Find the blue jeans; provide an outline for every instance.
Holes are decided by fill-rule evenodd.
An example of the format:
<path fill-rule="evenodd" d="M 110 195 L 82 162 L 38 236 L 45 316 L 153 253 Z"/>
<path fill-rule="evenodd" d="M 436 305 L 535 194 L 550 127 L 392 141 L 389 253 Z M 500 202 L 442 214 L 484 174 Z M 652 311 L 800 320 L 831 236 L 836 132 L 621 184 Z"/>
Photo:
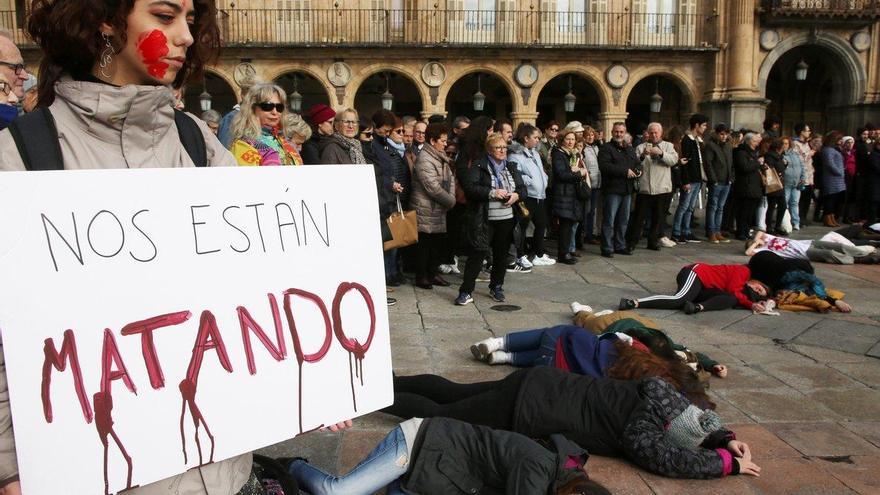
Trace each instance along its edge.
<path fill-rule="evenodd" d="M 393 429 L 367 456 L 345 476 L 338 477 L 329 475 L 301 460 L 294 460 L 287 469 L 304 490 L 314 495 L 332 494 L 349 495 L 358 494 L 369 495 L 387 486 L 387 495 L 403 495 L 398 479 L 407 472 L 411 458 L 402 429 L 398 426 Z"/>
<path fill-rule="evenodd" d="M 602 242 L 601 250 L 605 253 L 609 253 L 615 250 L 622 250 L 626 249 L 625 233 L 629 219 L 631 207 L 631 195 L 604 194 L 603 213 Z"/>
<path fill-rule="evenodd" d="M 706 217 L 707 227 L 709 234 L 716 234 L 720 233 L 720 228 L 722 221 L 724 209 L 730 190 L 730 184 L 715 183 L 711 188 L 711 192 L 708 201 Z"/>
<path fill-rule="evenodd" d="M 572 253 L 576 251 L 576 234 L 578 229 L 579 223 L 575 222 L 571 224 L 571 238 L 568 253 Z"/>
<path fill-rule="evenodd" d="M 397 277 L 398 273 L 397 260 L 397 254 L 398 250 L 396 248 L 384 252 L 383 256 L 386 280 Z"/>
<path fill-rule="evenodd" d="M 784 186 L 784 192 L 786 204 L 791 217 L 791 223 L 793 228 L 800 228 L 799 206 L 801 191 L 797 186 Z"/>
<path fill-rule="evenodd" d="M 556 343 L 561 332 L 560 328 L 550 327 L 552 328 L 527 330 L 509 333 L 504 338 L 504 350 L 511 353 L 513 366 L 525 367 L 551 365 L 555 358 Z"/>
<path fill-rule="evenodd" d="M 689 192 L 682 190 L 679 197 L 679 204 L 674 216 L 672 233 L 675 237 L 682 235 L 687 236 L 691 234 L 691 222 L 694 210 L 700 195 L 702 182 L 695 182 L 690 184 Z"/>
<path fill-rule="evenodd" d="M 595 219 L 601 195 L 601 189 L 591 189 L 591 199 L 589 208 L 585 210 L 584 228 L 582 229 L 586 240 L 590 240 L 594 238 L 594 227 Z"/>

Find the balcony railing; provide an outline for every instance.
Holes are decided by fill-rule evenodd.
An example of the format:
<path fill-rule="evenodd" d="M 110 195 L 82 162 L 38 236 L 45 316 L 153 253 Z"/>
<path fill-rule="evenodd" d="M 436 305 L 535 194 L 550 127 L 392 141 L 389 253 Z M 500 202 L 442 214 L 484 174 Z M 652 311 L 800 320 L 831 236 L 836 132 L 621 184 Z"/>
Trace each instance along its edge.
<path fill-rule="evenodd" d="M 716 45 L 715 15 L 689 14 L 654 14 L 595 12 L 582 13 L 505 10 L 451 10 L 441 9 L 407 10 L 335 9 L 288 10 L 230 9 L 220 13 L 221 32 L 226 46 L 303 46 L 318 45 L 363 46 L 413 45 L 430 46 L 535 46 L 542 47 L 565 46 L 707 48 Z"/>
<path fill-rule="evenodd" d="M 319 46 L 383 46 L 406 45 L 545 47 L 570 46 L 698 49 L 715 47 L 715 14 L 668 14 L 591 12 L 585 13 L 503 10 L 457 10 L 435 9 L 420 10 L 322 9 L 292 10 L 270 9 L 231 9 L 219 12 L 218 19 L 224 46 L 240 47 Z M 18 45 L 33 45 L 18 24 L 20 18 L 15 11 L 0 11 L 0 26 L 12 30 Z"/>
<path fill-rule="evenodd" d="M 880 16 L 880 0 L 762 0 L 761 9 L 764 14 L 777 17 L 786 17 L 839 18 L 871 18 Z"/>

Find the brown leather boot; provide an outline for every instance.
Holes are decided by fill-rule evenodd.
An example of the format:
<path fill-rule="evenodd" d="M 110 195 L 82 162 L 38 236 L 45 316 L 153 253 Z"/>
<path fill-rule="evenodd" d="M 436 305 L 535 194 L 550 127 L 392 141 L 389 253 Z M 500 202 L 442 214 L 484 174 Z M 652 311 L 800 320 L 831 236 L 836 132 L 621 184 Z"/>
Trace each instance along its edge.
<path fill-rule="evenodd" d="M 841 226 L 837 219 L 836 220 L 836 215 L 832 214 L 831 216 L 832 224 L 833 222 L 833 227 L 839 227 Z"/>
<path fill-rule="evenodd" d="M 833 221 L 833 215 L 831 214 L 826 214 L 823 218 L 823 225 L 827 227 L 834 227 L 836 226 Z"/>

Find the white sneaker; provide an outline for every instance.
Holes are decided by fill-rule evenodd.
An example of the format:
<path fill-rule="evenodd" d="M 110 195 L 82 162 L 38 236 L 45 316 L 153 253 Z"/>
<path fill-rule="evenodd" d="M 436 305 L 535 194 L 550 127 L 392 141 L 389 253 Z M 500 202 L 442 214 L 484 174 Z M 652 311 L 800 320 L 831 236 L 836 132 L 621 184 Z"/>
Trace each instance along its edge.
<path fill-rule="evenodd" d="M 529 268 L 533 267 L 533 263 L 529 261 L 528 257 L 524 255 L 518 259 L 520 265 L 521 264 L 524 268 Z"/>
<path fill-rule="evenodd" d="M 452 274 L 461 274 L 461 272 L 459 268 L 458 268 L 456 264 L 452 264 L 454 265 L 450 265 Z"/>
<path fill-rule="evenodd" d="M 452 271 L 452 266 L 448 264 L 440 264 L 438 267 L 438 271 L 443 274 L 450 274 Z"/>
<path fill-rule="evenodd" d="M 585 311 L 591 313 L 593 312 L 593 310 L 589 305 L 585 305 L 581 304 L 578 302 L 572 302 L 570 306 L 572 313 L 576 314 L 582 311 Z"/>
<path fill-rule="evenodd" d="M 556 264 L 556 260 L 549 257 L 546 253 L 540 257 L 535 257 L 532 261 L 533 266 L 550 266 Z"/>
<path fill-rule="evenodd" d="M 667 237 L 665 236 L 658 240 L 662 247 L 666 247 L 668 248 L 678 246 L 676 245 L 678 244 Z"/>

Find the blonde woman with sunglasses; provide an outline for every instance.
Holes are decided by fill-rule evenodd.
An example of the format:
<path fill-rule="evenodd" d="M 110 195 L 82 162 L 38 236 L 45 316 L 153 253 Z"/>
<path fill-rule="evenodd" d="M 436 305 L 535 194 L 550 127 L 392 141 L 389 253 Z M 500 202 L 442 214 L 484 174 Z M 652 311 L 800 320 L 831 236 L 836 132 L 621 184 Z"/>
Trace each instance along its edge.
<path fill-rule="evenodd" d="M 287 165 L 302 165 L 303 161 L 296 149 L 285 137 L 286 96 L 282 88 L 273 84 L 257 84 L 251 88 L 242 102 L 240 111 L 233 124 L 233 133 L 234 139 L 231 150 L 239 165 L 256 166 Z"/>

